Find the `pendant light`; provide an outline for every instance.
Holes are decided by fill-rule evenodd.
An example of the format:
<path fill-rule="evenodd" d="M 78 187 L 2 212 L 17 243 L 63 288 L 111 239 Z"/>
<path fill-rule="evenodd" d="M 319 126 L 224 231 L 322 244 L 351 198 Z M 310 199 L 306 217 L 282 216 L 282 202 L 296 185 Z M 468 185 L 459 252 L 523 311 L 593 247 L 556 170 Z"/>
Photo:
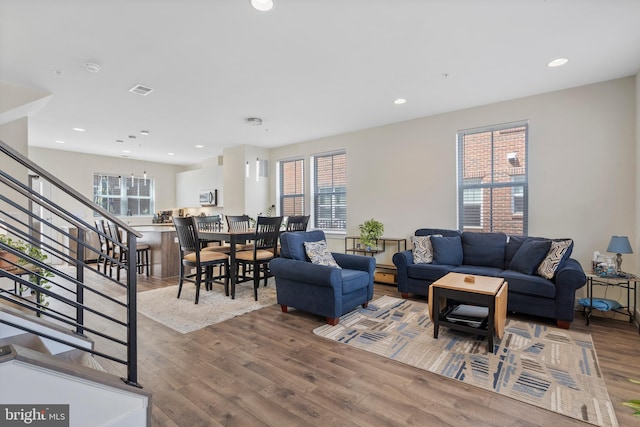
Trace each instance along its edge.
<path fill-rule="evenodd" d="M 256 126 L 256 147 L 259 148 L 259 133 L 258 126 L 261 126 L 263 122 L 261 118 L 248 118 L 247 121 L 250 125 Z M 260 162 L 259 157 L 256 157 L 256 181 L 259 181 L 260 171 Z M 247 160 L 246 169 L 246 177 L 249 178 L 249 164 Z"/>

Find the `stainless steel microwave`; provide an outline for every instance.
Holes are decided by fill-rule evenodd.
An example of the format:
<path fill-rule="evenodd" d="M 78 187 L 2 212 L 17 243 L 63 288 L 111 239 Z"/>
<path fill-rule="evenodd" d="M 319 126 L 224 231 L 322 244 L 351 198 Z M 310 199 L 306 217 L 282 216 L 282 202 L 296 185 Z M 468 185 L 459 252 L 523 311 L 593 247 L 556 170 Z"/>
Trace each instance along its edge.
<path fill-rule="evenodd" d="M 202 206 L 216 206 L 217 204 L 217 188 L 216 190 L 212 190 L 204 191 L 200 192 L 199 199 L 201 207 Z"/>

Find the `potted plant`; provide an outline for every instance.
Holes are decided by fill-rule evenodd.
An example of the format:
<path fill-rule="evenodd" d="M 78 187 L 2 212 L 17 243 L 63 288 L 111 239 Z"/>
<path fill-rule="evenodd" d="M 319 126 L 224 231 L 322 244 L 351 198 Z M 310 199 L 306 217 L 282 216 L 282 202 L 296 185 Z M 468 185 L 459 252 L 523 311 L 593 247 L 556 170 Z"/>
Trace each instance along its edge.
<path fill-rule="evenodd" d="M 377 241 L 382 235 L 384 231 L 384 225 L 380 222 L 372 218 L 366 221 L 362 224 L 359 225 L 360 235 L 360 242 L 365 248 L 368 251 L 377 250 Z"/>
<path fill-rule="evenodd" d="M 622 404 L 631 408 L 635 411 L 632 415 L 640 417 L 640 400 L 635 399 L 633 400 L 628 400 L 622 403 Z M 629 379 L 629 381 L 635 384 L 640 384 L 640 381 L 638 380 L 633 379 Z"/>
<path fill-rule="evenodd" d="M 37 286 L 48 289 L 52 286 L 48 284 L 47 277 L 53 277 L 53 273 L 48 270 L 33 265 L 29 265 L 29 258 L 20 257 L 5 250 L 0 250 L 1 263 L 0 268 L 7 269 L 14 268 L 16 264 L 24 268 L 24 270 L 32 272 L 29 276 L 29 282 Z M 38 247 L 20 240 L 15 240 L 3 234 L 0 234 L 0 242 L 17 250 L 25 254 L 32 259 L 43 261 L 47 260 L 47 255 Z M 46 307 L 50 304 L 45 301 L 45 294 L 40 293 L 38 303 L 42 306 Z M 36 294 L 35 290 L 31 287 L 31 294 Z M 19 292 L 26 290 L 22 285 Z"/>

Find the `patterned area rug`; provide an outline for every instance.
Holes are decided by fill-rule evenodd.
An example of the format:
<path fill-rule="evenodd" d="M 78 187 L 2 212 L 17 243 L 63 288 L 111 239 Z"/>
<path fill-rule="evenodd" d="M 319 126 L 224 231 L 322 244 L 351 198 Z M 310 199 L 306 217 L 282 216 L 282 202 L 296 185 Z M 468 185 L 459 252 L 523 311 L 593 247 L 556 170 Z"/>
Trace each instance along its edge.
<path fill-rule="evenodd" d="M 338 325 L 317 327 L 313 332 L 317 335 L 371 352 L 434 373 L 507 396 L 521 401 L 599 426 L 616 427 L 618 423 L 599 366 L 591 336 L 587 334 L 520 321 L 508 320 L 503 338 L 494 341 L 495 354 L 488 353 L 485 337 L 479 337 L 441 327 L 438 340 L 433 338 L 433 325 L 429 317 L 426 303 L 385 296 L 369 303 L 368 309 L 360 309 L 341 317 Z"/>
<path fill-rule="evenodd" d="M 195 286 L 190 283 L 184 283 L 180 299 L 177 298 L 178 285 L 138 293 L 138 312 L 178 332 L 185 334 L 276 303 L 276 292 L 274 282 L 270 278 L 267 288 L 261 285 L 258 291 L 258 302 L 254 300 L 252 283 L 244 283 L 236 285 L 236 296 L 233 300 L 225 295 L 221 285 L 214 285 L 213 290 L 207 291 L 201 288 L 199 303 L 195 305 Z"/>

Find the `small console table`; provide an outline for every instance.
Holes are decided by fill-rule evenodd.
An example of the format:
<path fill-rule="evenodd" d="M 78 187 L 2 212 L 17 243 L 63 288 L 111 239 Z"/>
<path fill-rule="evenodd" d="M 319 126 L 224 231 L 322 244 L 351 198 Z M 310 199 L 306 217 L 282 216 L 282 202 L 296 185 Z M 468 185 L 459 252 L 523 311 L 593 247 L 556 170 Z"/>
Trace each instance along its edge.
<path fill-rule="evenodd" d="M 397 252 L 406 250 L 407 244 L 405 238 L 391 238 L 383 237 L 377 240 L 376 245 L 377 245 L 376 249 L 368 250 L 360 245 L 360 236 L 349 236 L 345 238 L 345 253 L 352 253 L 373 256 L 380 253 L 385 252 L 387 245 L 393 245 Z M 394 264 L 376 264 L 375 282 L 395 285 L 397 282 L 397 270 Z"/>
<path fill-rule="evenodd" d="M 626 306 L 610 310 L 630 317 L 629 318 L 630 323 L 635 319 L 636 307 L 636 299 L 637 285 L 640 280 L 640 278 L 630 274 L 622 276 L 603 276 L 591 273 L 587 275 L 587 298 L 589 298 L 589 307 L 585 307 L 587 321 L 585 322 L 588 326 L 593 309 L 593 286 L 617 287 L 626 290 L 627 297 Z"/>

